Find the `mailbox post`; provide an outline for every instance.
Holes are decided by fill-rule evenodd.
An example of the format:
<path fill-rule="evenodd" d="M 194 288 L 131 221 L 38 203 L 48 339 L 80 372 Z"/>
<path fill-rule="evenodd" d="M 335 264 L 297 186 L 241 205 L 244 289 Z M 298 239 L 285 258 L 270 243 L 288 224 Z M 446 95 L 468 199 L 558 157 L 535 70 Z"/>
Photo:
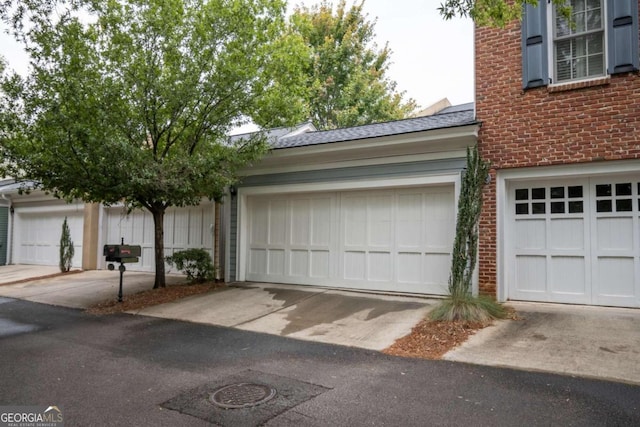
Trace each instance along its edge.
<path fill-rule="evenodd" d="M 118 298 L 118 302 L 123 302 L 123 275 L 126 270 L 125 263 L 133 263 L 138 262 L 141 252 L 141 246 L 133 245 L 124 245 L 124 239 L 122 238 L 120 245 L 104 245 L 103 252 L 107 262 L 109 262 L 108 269 L 112 272 L 115 268 L 113 263 L 120 263 L 118 269 L 120 273 L 119 289 Z"/>

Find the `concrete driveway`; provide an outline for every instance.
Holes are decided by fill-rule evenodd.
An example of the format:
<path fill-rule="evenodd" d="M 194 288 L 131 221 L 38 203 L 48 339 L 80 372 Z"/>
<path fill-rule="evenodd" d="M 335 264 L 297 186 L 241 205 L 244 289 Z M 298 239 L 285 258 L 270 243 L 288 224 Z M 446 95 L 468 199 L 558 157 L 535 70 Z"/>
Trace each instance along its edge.
<path fill-rule="evenodd" d="M 134 314 L 216 325 L 300 339 L 378 350 L 384 349 L 409 332 L 428 312 L 437 301 L 428 299 L 342 291 L 302 286 L 247 283 L 141 310 Z M 640 385 L 640 310 L 551 304 L 511 302 L 522 319 L 500 321 L 471 337 L 464 345 L 447 353 L 444 358 L 453 361 L 549 372 L 627 382 Z M 77 308 L 82 308 L 116 297 L 119 280 L 119 272 L 87 271 L 0 286 L 0 296 Z M 56 274 L 57 267 L 3 266 L 0 270 L 0 284 L 41 275 Z M 124 295 L 150 288 L 153 283 L 153 274 L 126 271 L 124 278 Z M 167 275 L 169 284 L 185 280 L 183 276 Z"/>
<path fill-rule="evenodd" d="M 494 326 L 483 329 L 473 336 L 465 344 L 444 355 L 446 360 L 486 365 L 557 373 L 626 382 L 640 385 L 640 310 L 619 308 L 538 303 L 510 302 L 511 306 L 516 310 L 521 320 L 508 320 L 496 322 Z"/>
<path fill-rule="evenodd" d="M 174 302 L 151 307 L 131 313 L 136 314 L 223 326 L 307 340 L 351 346 L 375 350 L 381 350 L 391 345 L 397 339 L 407 334 L 425 316 L 436 301 L 424 298 L 378 295 L 340 291 L 304 286 L 248 283 L 221 289 L 205 295 L 197 295 Z M 119 285 L 119 273 L 115 271 L 87 271 L 49 277 L 57 272 L 55 267 L 15 266 L 0 266 L 0 292 L 2 296 L 49 304 L 83 309 L 100 302 L 116 298 Z M 125 272 L 123 281 L 124 299 L 129 294 L 152 288 L 154 277 L 151 273 Z M 183 282 L 185 278 L 179 275 L 167 275 L 168 284 Z M 17 280 L 21 283 L 8 284 Z"/>

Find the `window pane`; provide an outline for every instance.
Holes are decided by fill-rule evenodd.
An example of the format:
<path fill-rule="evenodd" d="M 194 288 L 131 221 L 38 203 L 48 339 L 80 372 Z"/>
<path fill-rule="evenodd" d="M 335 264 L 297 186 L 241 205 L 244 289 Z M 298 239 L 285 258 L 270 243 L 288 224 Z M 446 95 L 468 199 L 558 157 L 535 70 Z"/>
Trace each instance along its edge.
<path fill-rule="evenodd" d="M 571 67 L 572 62 L 571 47 L 571 40 L 563 40 L 556 43 L 556 79 L 559 81 L 568 80 L 572 78 Z"/>
<path fill-rule="evenodd" d="M 516 191 L 515 196 L 516 200 L 528 200 L 528 189 L 516 189 Z"/>
<path fill-rule="evenodd" d="M 544 199 L 546 193 L 545 188 L 533 188 L 531 191 L 532 195 L 532 199 Z"/>
<path fill-rule="evenodd" d="M 602 54 L 587 57 L 587 65 L 588 69 L 587 76 L 595 76 L 604 75 L 604 58 Z"/>
<path fill-rule="evenodd" d="M 625 212 L 632 211 L 632 200 L 630 199 L 623 199 L 619 200 L 616 200 L 616 211 L 619 212 Z"/>
<path fill-rule="evenodd" d="M 601 6 L 601 0 L 587 0 L 586 5 L 587 9 L 599 9 Z"/>
<path fill-rule="evenodd" d="M 615 185 L 616 196 L 628 196 L 632 194 L 632 190 L 631 183 L 623 183 L 619 184 Z"/>
<path fill-rule="evenodd" d="M 545 203 L 532 203 L 532 213 L 535 214 L 544 214 L 545 212 Z"/>
<path fill-rule="evenodd" d="M 550 190 L 550 196 L 552 199 L 555 198 L 564 198 L 564 187 L 551 187 Z"/>
<path fill-rule="evenodd" d="M 574 60 L 572 64 L 572 77 L 575 78 L 583 78 L 588 76 L 587 69 L 587 63 L 586 59 L 581 57 Z"/>
<path fill-rule="evenodd" d="M 582 213 L 583 211 L 583 202 L 581 201 L 570 201 L 569 204 L 569 213 Z"/>
<path fill-rule="evenodd" d="M 605 184 L 601 185 L 596 185 L 596 195 L 599 197 L 603 197 L 610 196 L 612 195 L 611 190 L 611 185 L 609 184 Z"/>
<path fill-rule="evenodd" d="M 565 203 L 563 202 L 552 202 L 551 205 L 551 213 L 564 213 L 565 211 Z"/>
<path fill-rule="evenodd" d="M 586 23 L 587 30 L 598 30 L 602 28 L 601 9 L 595 9 L 587 12 L 586 17 L 587 22 Z"/>
<path fill-rule="evenodd" d="M 579 198 L 583 197 L 583 190 L 582 186 L 569 186 L 568 189 L 568 197 L 571 198 Z"/>
<path fill-rule="evenodd" d="M 597 212 L 611 212 L 612 210 L 612 204 L 611 200 L 600 200 L 596 202 L 596 206 Z"/>
<path fill-rule="evenodd" d="M 585 13 L 580 11 L 581 12 L 575 13 L 573 14 L 575 25 L 574 33 L 581 33 L 586 31 L 586 15 Z"/>
<path fill-rule="evenodd" d="M 516 204 L 516 214 L 520 215 L 521 214 L 528 214 L 528 204 L 526 203 L 518 203 L 520 204 Z"/>

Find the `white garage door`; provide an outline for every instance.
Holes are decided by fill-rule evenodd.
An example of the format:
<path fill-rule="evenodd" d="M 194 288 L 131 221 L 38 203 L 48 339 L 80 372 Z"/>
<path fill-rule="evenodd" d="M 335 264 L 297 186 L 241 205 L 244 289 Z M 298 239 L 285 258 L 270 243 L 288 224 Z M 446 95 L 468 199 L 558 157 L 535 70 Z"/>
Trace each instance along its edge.
<path fill-rule="evenodd" d="M 364 289 L 432 294 L 446 294 L 455 224 L 454 191 L 452 186 L 374 191 L 364 191 L 258 196 L 249 197 L 247 202 L 248 222 L 246 280 L 254 281 L 319 285 Z"/>
<path fill-rule="evenodd" d="M 13 256 L 12 263 L 19 264 L 48 265 L 59 265 L 59 245 L 63 222 L 66 216 L 74 246 L 74 257 L 72 261 L 73 267 L 82 267 L 83 221 L 83 205 L 76 205 L 73 210 L 49 210 L 45 207 L 39 208 L 15 208 L 14 219 Z"/>
<path fill-rule="evenodd" d="M 509 299 L 633 307 L 640 307 L 640 227 L 639 223 L 640 183 L 638 178 L 618 177 L 568 181 L 544 182 L 533 184 L 515 184 L 510 186 L 508 200 L 510 216 L 507 226 L 506 236 L 509 247 L 507 258 L 507 280 Z"/>
<path fill-rule="evenodd" d="M 165 257 L 176 251 L 192 248 L 203 248 L 212 253 L 213 243 L 214 205 L 208 201 L 200 205 L 180 208 L 171 208 L 166 211 L 164 219 L 164 243 Z M 143 248 L 139 263 L 126 265 L 129 270 L 140 271 L 155 271 L 154 238 L 154 226 L 152 214 L 145 210 L 136 210 L 127 215 L 125 210 L 121 207 L 112 207 L 107 210 L 106 221 L 105 244 L 120 244 L 123 237 L 125 244 L 139 245 Z"/>

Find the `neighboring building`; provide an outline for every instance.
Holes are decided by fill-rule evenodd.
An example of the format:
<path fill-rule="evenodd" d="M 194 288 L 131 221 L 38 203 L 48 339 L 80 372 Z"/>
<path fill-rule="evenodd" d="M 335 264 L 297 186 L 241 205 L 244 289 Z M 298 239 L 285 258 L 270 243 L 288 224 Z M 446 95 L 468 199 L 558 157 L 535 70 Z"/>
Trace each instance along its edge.
<path fill-rule="evenodd" d="M 272 129 L 266 133 L 273 150 L 257 164 L 244 172 L 246 178 L 231 190 L 222 210 L 223 248 L 216 256 L 222 257 L 226 281 L 257 281 L 317 285 L 371 290 L 437 294 L 446 293 L 454 234 L 457 200 L 467 148 L 476 144 L 479 126 L 474 117 L 473 104 L 446 107 L 429 116 L 349 128 L 318 132 L 308 123 L 289 129 Z M 73 265 L 85 269 L 105 268 L 102 250 L 103 244 L 124 242 L 143 246 L 140 263 L 127 265 L 129 270 L 151 271 L 154 267 L 153 250 L 153 222 L 150 214 L 140 210 L 128 214 L 121 206 L 108 207 L 97 204 L 66 203 L 39 191 L 18 195 L 19 184 L 6 182 L 0 188 L 0 201 L 10 206 L 9 231 L 9 263 L 57 265 L 62 221 L 67 217 L 76 250 Z M 169 209 L 165 216 L 165 249 L 167 256 L 176 250 L 201 247 L 214 252 L 214 205 L 204 200 L 199 206 Z"/>
<path fill-rule="evenodd" d="M 462 171 L 465 166 L 467 148 L 476 144 L 479 126 L 474 117 L 473 104 L 446 108 L 433 115 L 383 123 L 282 137 L 273 143 L 273 151 L 258 164 L 246 171 L 246 177 L 233 191 L 233 197 L 225 203 L 226 241 L 226 280 L 271 282 L 316 285 L 370 290 L 438 294 L 446 294 L 454 235 L 457 199 Z"/>
<path fill-rule="evenodd" d="M 522 300 L 633 307 L 640 307 L 640 77 L 638 73 L 638 0 L 571 0 L 575 26 L 568 25 L 548 1 L 540 1 L 537 7 L 527 6 L 522 24 L 514 22 L 505 29 L 477 28 L 475 34 L 476 70 L 476 118 L 482 125 L 479 137 L 480 154 L 492 164 L 492 180 L 486 192 L 486 201 L 480 228 L 479 286 L 481 292 L 496 296 L 501 300 Z"/>

